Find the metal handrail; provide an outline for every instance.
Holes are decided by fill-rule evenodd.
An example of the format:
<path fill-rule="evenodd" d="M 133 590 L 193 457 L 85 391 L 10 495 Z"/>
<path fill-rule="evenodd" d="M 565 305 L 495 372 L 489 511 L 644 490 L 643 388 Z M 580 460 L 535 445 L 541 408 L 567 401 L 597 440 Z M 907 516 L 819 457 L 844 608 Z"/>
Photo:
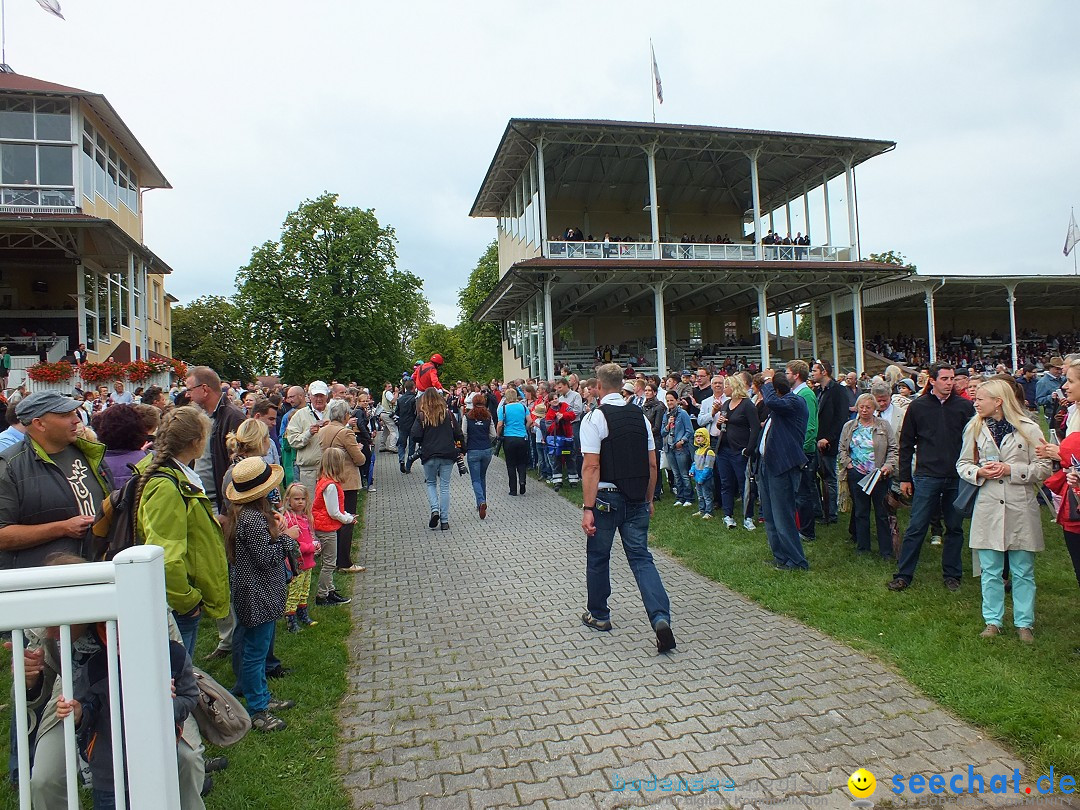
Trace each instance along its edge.
<path fill-rule="evenodd" d="M 549 259 L 657 259 L 657 245 L 651 242 L 625 242 L 569 241 L 551 240 L 547 243 Z M 724 244 L 718 243 L 684 243 L 660 242 L 659 247 L 659 258 L 673 260 L 753 261 L 757 259 L 756 245 L 747 243 Z M 761 244 L 763 260 L 813 261 L 851 261 L 852 249 L 847 246 L 824 245 L 812 246 Z"/>

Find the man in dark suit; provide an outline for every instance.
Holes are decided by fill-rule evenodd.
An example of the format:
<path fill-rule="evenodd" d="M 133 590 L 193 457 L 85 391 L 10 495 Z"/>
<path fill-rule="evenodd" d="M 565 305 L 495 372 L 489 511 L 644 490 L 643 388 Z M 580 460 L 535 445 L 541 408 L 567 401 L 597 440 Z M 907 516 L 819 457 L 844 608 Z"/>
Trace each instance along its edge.
<path fill-rule="evenodd" d="M 831 362 L 825 360 L 816 360 L 811 369 L 812 380 L 818 388 L 818 431 L 817 436 L 818 470 L 824 485 L 824 494 L 821 519 L 824 524 L 831 524 L 837 521 L 837 457 L 840 435 L 850 415 L 845 389 L 833 379 Z"/>
<path fill-rule="evenodd" d="M 804 400 L 790 391 L 790 384 L 783 374 L 774 376 L 773 369 L 764 371 L 766 383 L 763 389 L 763 396 L 769 412 L 756 449 L 758 490 L 769 544 L 774 557 L 773 566 L 783 570 L 809 568 L 796 524 L 796 497 L 806 460 L 803 445 L 809 411 Z"/>

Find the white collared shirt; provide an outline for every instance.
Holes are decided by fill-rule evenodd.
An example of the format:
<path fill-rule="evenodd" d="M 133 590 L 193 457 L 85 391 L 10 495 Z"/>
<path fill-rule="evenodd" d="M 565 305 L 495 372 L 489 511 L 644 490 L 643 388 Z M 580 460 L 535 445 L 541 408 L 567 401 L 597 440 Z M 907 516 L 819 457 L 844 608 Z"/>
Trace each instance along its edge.
<path fill-rule="evenodd" d="M 580 428 L 580 443 L 582 455 L 588 453 L 599 455 L 601 451 L 601 442 L 608 437 L 608 426 L 605 417 L 599 406 L 582 417 Z M 600 401 L 599 405 L 607 404 L 621 407 L 627 404 L 621 393 L 612 393 L 607 395 Z M 655 452 L 655 443 L 652 432 L 652 427 L 647 417 L 643 416 L 646 428 L 648 451 Z M 600 481 L 598 487 L 614 487 L 611 482 Z"/>

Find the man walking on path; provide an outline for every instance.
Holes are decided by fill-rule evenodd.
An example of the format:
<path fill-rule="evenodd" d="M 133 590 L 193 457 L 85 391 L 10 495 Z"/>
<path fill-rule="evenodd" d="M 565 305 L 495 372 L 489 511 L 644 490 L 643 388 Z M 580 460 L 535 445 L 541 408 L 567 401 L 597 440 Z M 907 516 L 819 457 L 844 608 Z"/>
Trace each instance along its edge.
<path fill-rule="evenodd" d="M 381 440 L 382 445 L 379 449 L 380 452 L 395 452 L 398 441 L 394 420 L 395 407 L 399 396 L 390 382 L 385 382 L 380 404 L 379 418 L 383 428 Z"/>
<path fill-rule="evenodd" d="M 601 404 L 581 420 L 584 496 L 582 526 L 587 538 L 587 572 L 588 609 L 582 616 L 583 623 L 599 631 L 610 631 L 612 626 L 608 604 L 610 593 L 610 556 L 615 530 L 619 530 L 627 560 L 636 580 L 649 620 L 656 635 L 658 652 L 665 653 L 676 648 L 676 643 L 670 624 L 671 619 L 669 599 L 648 547 L 647 539 L 657 473 L 654 442 L 650 425 L 639 407 L 629 404 L 620 393 L 624 373 L 618 364 L 610 363 L 597 369 L 597 391 Z"/>
<path fill-rule="evenodd" d="M 403 381 L 404 391 L 397 397 L 397 419 L 398 441 L 397 446 L 399 462 L 399 468 L 402 473 L 408 472 L 405 464 L 415 448 L 415 441 L 410 435 L 412 427 L 416 417 L 416 406 L 415 383 L 411 378 Z"/>
<path fill-rule="evenodd" d="M 940 508 L 946 528 L 942 558 L 944 584 L 953 593 L 960 589 L 962 575 L 963 517 L 954 504 L 960 479 L 955 467 L 961 450 L 964 428 L 975 412 L 971 402 L 954 394 L 954 370 L 952 364 L 936 363 L 930 366 L 931 391 L 912 401 L 903 420 L 899 441 L 899 477 L 902 494 L 912 497 L 911 518 L 904 536 L 897 573 L 887 586 L 892 591 L 904 590 L 912 582 L 927 529 L 936 510 Z M 916 468 L 912 471 L 912 461 L 917 452 Z"/>

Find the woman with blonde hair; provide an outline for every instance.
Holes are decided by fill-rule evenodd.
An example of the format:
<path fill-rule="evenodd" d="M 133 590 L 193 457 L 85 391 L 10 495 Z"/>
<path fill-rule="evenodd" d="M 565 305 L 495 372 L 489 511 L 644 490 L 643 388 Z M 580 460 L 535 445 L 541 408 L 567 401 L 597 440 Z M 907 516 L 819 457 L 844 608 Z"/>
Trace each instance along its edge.
<path fill-rule="evenodd" d="M 460 456 L 464 441 L 460 427 L 441 394 L 434 388 L 428 388 L 419 397 L 417 405 L 417 418 L 413 425 L 410 436 L 420 445 L 419 454 L 424 470 L 430 509 L 429 528 L 434 530 L 438 527 L 445 531 L 449 529 L 450 480 L 455 460 Z"/>
<path fill-rule="evenodd" d="M 137 534 L 145 543 L 162 546 L 165 553 L 165 583 L 167 604 L 172 609 L 189 655 L 194 653 L 197 631 L 202 611 L 216 619 L 226 617 L 230 608 L 228 571 L 222 530 L 215 516 L 214 504 L 206 494 L 203 483 L 194 469 L 195 461 L 201 457 L 211 432 L 211 422 L 202 410 L 193 405 L 175 409 L 164 415 L 156 434 L 154 452 L 136 465 L 136 472 L 140 477 L 136 490 L 134 506 Z"/>
<path fill-rule="evenodd" d="M 224 442 L 233 465 L 223 474 L 222 491 L 226 490 L 232 479 L 233 468 L 243 459 L 255 457 L 264 458 L 269 451 L 270 442 L 268 426 L 261 421 L 251 418 L 247 418 L 237 426 L 236 430 L 227 434 Z M 280 503 L 280 492 L 275 488 L 270 494 L 269 499 L 277 507 Z M 223 503 L 227 513 L 228 503 L 227 497 L 223 495 Z"/>
<path fill-rule="evenodd" d="M 749 397 L 745 382 L 740 374 L 725 377 L 724 392 L 728 399 L 723 404 L 709 432 L 717 438 L 716 465 L 720 480 L 721 502 L 726 527 L 735 529 L 734 508 L 735 499 L 744 495 L 747 464 L 752 450 L 757 447 L 760 424 L 756 407 Z M 743 504 L 743 529 L 750 531 L 755 530 L 752 501 Z"/>
<path fill-rule="evenodd" d="M 1044 549 L 1041 520 L 1034 486 L 1047 479 L 1052 471 L 1050 462 L 1037 456 L 1036 449 L 1043 440 L 1041 429 L 1023 412 L 1011 387 L 1004 381 L 992 378 L 980 384 L 974 404 L 976 413 L 965 428 L 963 445 L 955 468 L 963 479 L 979 488 L 971 520 L 969 546 L 979 554 L 985 630 L 980 635 L 988 639 L 1001 633 L 1004 616 L 1004 583 L 1002 579 L 1004 560 L 1008 557 L 1012 581 L 1013 621 L 1021 641 L 1032 643 L 1033 635 L 1035 590 L 1034 571 L 1034 553 Z"/>

